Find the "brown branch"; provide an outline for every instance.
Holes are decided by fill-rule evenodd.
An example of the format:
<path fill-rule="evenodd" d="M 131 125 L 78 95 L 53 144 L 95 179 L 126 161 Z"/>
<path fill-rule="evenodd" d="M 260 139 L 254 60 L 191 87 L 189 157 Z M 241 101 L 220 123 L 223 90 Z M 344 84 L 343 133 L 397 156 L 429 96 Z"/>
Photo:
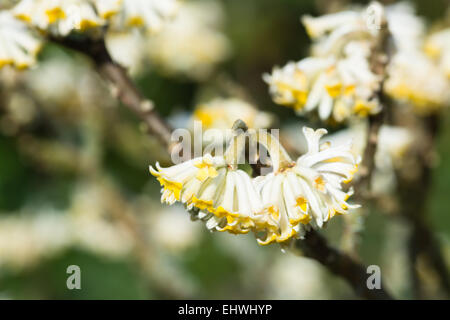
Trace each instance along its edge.
<path fill-rule="evenodd" d="M 370 60 L 370 64 L 372 72 L 380 77 L 380 84 L 378 90 L 374 92 L 373 97 L 377 97 L 382 107 L 381 111 L 374 115 L 369 115 L 369 128 L 368 128 L 366 145 L 362 159 L 362 163 L 360 167 L 360 177 L 355 188 L 355 197 L 359 199 L 371 199 L 372 197 L 370 189 L 372 174 L 375 168 L 375 158 L 378 142 L 378 137 L 380 129 L 385 120 L 389 105 L 388 100 L 384 93 L 384 84 L 387 77 L 387 73 L 386 68 L 390 59 L 389 41 L 390 35 L 386 19 L 383 19 L 377 38 L 373 45 Z"/>
<path fill-rule="evenodd" d="M 175 145 L 171 140 L 172 129 L 168 123 L 164 121 L 157 111 L 154 109 L 154 105 L 152 101 L 144 97 L 143 95 L 137 88 L 128 75 L 126 69 L 113 61 L 107 49 L 103 38 L 95 40 L 88 38 L 64 38 L 52 37 L 50 40 L 63 46 L 85 54 L 93 60 L 100 74 L 104 76 L 113 86 L 113 92 L 125 107 L 129 108 L 135 114 L 144 122 L 149 133 L 158 138 L 161 143 L 165 146 L 170 153 Z"/>
<path fill-rule="evenodd" d="M 375 159 L 381 126 L 385 123 L 389 112 L 389 101 L 384 93 L 384 85 L 387 78 L 387 66 L 391 58 L 391 54 L 389 46 L 389 42 L 391 35 L 385 17 L 381 23 L 379 33 L 372 45 L 372 53 L 370 57 L 370 65 L 372 72 L 380 77 L 380 82 L 379 87 L 372 95 L 377 98 L 382 108 L 380 112 L 368 117 L 368 127 L 365 148 L 362 157 L 362 162 L 358 171 L 359 179 L 354 182 L 353 186 L 355 193 L 353 200 L 357 203 L 365 203 L 367 206 L 374 197 L 371 191 L 371 184 L 373 172 L 375 171 Z M 359 219 L 352 217 L 345 217 L 344 222 L 346 226 L 344 232 L 346 232 L 342 242 L 344 250 L 354 258 L 358 258 L 358 245 L 360 241 L 361 233 L 361 229 L 357 224 Z M 361 211 L 357 213 L 362 218 L 365 213 Z"/>
<path fill-rule="evenodd" d="M 365 266 L 357 262 L 350 256 L 341 252 L 338 250 L 329 246 L 325 238 L 312 229 L 306 234 L 305 239 L 296 241 L 296 247 L 302 251 L 303 255 L 316 260 L 326 267 L 331 272 L 345 279 L 351 286 L 359 297 L 367 299 L 390 300 L 394 298 L 386 291 L 382 284 L 381 289 L 369 289 L 367 286 L 367 279 L 369 275 Z"/>
<path fill-rule="evenodd" d="M 423 150 L 418 151 L 418 168 L 419 174 L 415 176 L 411 179 L 397 172 L 399 198 L 401 205 L 400 215 L 405 218 L 410 224 L 412 229 L 408 241 L 411 280 L 413 287 L 413 293 L 415 298 L 420 299 L 424 298 L 424 292 L 418 269 L 418 262 L 421 256 L 427 259 L 430 265 L 434 270 L 438 276 L 440 285 L 447 296 L 450 296 L 450 279 L 448 270 L 439 243 L 435 237 L 426 219 L 427 202 L 426 200 L 429 195 L 432 182 L 432 159 L 435 147 L 436 137 L 439 130 L 439 114 L 431 114 L 419 120 L 422 123 L 424 135 Z"/>

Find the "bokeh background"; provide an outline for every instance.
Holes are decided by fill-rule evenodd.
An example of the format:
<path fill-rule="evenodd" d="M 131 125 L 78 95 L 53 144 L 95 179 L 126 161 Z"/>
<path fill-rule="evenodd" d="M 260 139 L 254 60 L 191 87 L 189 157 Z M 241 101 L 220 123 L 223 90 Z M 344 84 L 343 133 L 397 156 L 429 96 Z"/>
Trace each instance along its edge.
<path fill-rule="evenodd" d="M 158 299 L 171 298 L 238 299 L 343 299 L 355 297 L 350 287 L 342 280 L 332 275 L 317 262 L 288 253 L 282 253 L 277 245 L 260 247 L 251 234 L 238 236 L 208 232 L 202 223 L 192 221 L 181 206 L 166 207 L 160 204 L 159 184 L 148 172 L 148 166 L 158 161 L 169 165 L 169 159 L 157 142 L 143 133 L 140 123 L 110 95 L 108 88 L 95 72 L 89 59 L 48 43 L 39 57 L 39 65 L 34 69 L 20 73 L 7 69 L 1 70 L 0 83 L 0 299 Z M 142 92 L 154 101 L 159 112 L 176 126 L 183 126 L 196 106 L 215 97 L 239 97 L 272 114 L 275 120 L 274 126 L 282 129 L 303 119 L 294 116 L 293 110 L 274 105 L 261 75 L 274 67 L 307 56 L 310 42 L 300 21 L 302 14 L 320 15 L 350 1 L 300 0 L 216 0 L 194 1 L 208 4 L 202 12 L 206 25 L 211 24 L 219 36 L 214 41 L 219 58 L 198 74 L 190 70 L 178 73 L 158 62 L 158 51 L 132 68 L 132 75 Z M 372 208 L 364 218 L 359 252 L 363 263 L 380 265 L 384 283 L 396 296 L 407 299 L 412 297 L 407 258 L 405 249 L 408 225 Z M 439 160 L 433 173 L 434 181 L 428 204 L 428 219 L 442 245 L 448 263 L 450 257 L 450 118 L 446 111 L 438 142 Z M 449 3 L 445 0 L 417 1 L 413 4 L 430 25 L 445 18 Z M 323 233 L 337 247 L 342 241 L 343 219 L 335 218 Z M 81 290 L 68 290 L 66 269 L 70 264 L 81 267 Z M 133 41 L 129 47 L 118 39 L 124 58 L 134 55 L 138 45 Z M 432 278 L 427 288 L 430 297 L 442 297 Z M 199 53 L 214 49 L 200 44 Z"/>

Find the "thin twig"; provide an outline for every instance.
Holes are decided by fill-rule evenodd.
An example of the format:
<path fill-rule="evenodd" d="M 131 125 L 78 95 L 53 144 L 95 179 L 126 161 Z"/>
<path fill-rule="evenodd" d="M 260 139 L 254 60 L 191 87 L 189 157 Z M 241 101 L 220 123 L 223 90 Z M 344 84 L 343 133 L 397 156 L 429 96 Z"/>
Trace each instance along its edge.
<path fill-rule="evenodd" d="M 72 38 L 68 37 L 64 38 L 52 37 L 51 40 L 63 46 L 85 54 L 93 59 L 98 70 L 114 87 L 113 93 L 120 101 L 144 122 L 149 133 L 157 138 L 170 152 L 175 145 L 171 140 L 172 129 L 168 123 L 162 119 L 158 112 L 154 109 L 154 105 L 152 101 L 144 97 L 142 93 L 137 88 L 128 75 L 126 69 L 113 61 L 107 49 L 103 38 L 95 40 L 88 38 Z"/>

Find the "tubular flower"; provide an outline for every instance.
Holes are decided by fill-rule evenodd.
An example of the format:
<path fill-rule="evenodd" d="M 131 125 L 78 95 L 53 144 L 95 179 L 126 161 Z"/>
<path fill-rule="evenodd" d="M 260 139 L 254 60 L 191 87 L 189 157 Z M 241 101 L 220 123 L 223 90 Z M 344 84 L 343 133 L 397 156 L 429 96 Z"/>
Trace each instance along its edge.
<path fill-rule="evenodd" d="M 276 103 L 293 107 L 299 115 L 317 109 L 321 119 L 325 120 L 331 117 L 336 121 L 341 122 L 354 115 L 365 116 L 379 112 L 381 107 L 377 99 L 372 98 L 380 85 L 380 78 L 371 72 L 368 62 L 369 48 L 364 42 L 350 42 L 344 50 L 345 57 L 343 59 L 315 57 L 306 58 L 297 63 L 290 62 L 284 68 L 275 68 L 271 75 L 266 74 L 262 77 L 269 85 L 269 90 Z"/>
<path fill-rule="evenodd" d="M 160 31 L 165 22 L 176 14 L 179 6 L 179 0 L 121 0 L 119 8 L 114 9 L 119 13 L 116 15 L 112 15 L 112 23 L 115 28 L 120 30 L 132 28 L 142 28 L 152 33 Z M 112 8 L 110 11 L 114 11 Z"/>
<path fill-rule="evenodd" d="M 13 65 L 18 68 L 25 68 L 31 66 L 36 62 L 36 56 L 41 48 L 41 41 L 31 33 L 21 21 L 17 19 L 8 11 L 0 12 L 0 43 L 2 44 L 0 47 L 0 68 L 6 65 Z"/>
<path fill-rule="evenodd" d="M 228 231 L 232 233 L 247 233 L 255 224 L 257 214 L 261 211 L 261 202 L 247 173 L 238 169 L 232 169 L 222 156 L 212 156 L 208 154 L 202 157 L 195 158 L 186 162 L 164 169 L 156 165 L 157 171 L 150 166 L 150 172 L 156 177 L 163 187 L 161 201 L 170 204 L 179 201 L 185 204 L 188 210 L 201 211 L 196 217 L 206 221 L 207 228 L 222 231 Z"/>
<path fill-rule="evenodd" d="M 359 206 L 347 204 L 347 200 L 352 194 L 352 190 L 345 193 L 342 189 L 342 184 L 351 181 L 360 160 L 354 156 L 351 150 L 351 143 L 336 147 L 332 147 L 328 144 L 319 145 L 320 138 L 328 132 L 324 129 L 315 130 L 305 127 L 303 131 L 308 145 L 308 152 L 302 156 L 295 162 L 278 168 L 274 167 L 274 172 L 262 177 L 256 178 L 257 189 L 261 196 L 265 213 L 276 224 L 278 228 L 267 228 L 263 239 L 257 239 L 260 244 L 264 245 L 274 242 L 284 242 L 294 237 L 299 237 L 310 227 L 319 228 L 336 214 L 345 214 L 349 210 Z"/>
<path fill-rule="evenodd" d="M 87 31 L 85 30 L 96 28 L 105 24 L 105 20 L 98 16 L 97 11 L 97 6 L 95 0 L 22 0 L 14 7 L 13 11 L 16 17 L 32 25 L 45 32 L 64 36 L 73 31 Z M 97 1 L 103 4 L 107 0 Z"/>

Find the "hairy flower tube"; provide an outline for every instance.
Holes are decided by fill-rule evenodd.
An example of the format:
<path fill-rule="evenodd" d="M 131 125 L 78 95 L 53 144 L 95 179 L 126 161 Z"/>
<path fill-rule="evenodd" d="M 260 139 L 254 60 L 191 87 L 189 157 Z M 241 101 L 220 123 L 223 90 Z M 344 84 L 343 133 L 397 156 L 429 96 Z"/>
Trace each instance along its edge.
<path fill-rule="evenodd" d="M 2 11 L 0 14 L 0 68 L 6 65 L 12 65 L 20 69 L 28 67 L 35 63 L 37 54 L 41 48 L 42 44 L 41 40 L 27 29 L 27 26 L 17 19 L 8 11 Z"/>
<path fill-rule="evenodd" d="M 308 142 L 308 152 L 295 162 L 291 160 L 276 138 L 271 135 L 260 132 L 235 136 L 224 156 L 205 155 L 168 168 L 161 168 L 157 163 L 156 168 L 150 167 L 150 171 L 158 180 L 162 186 L 162 202 L 173 204 L 176 200 L 184 203 L 194 219 L 204 220 L 209 230 L 226 231 L 236 234 L 254 232 L 259 244 L 264 245 L 275 242 L 284 243 L 293 238 L 301 238 L 310 227 L 320 228 L 336 214 L 344 214 L 357 206 L 346 203 L 353 191 L 344 192 L 341 185 L 351 180 L 359 162 L 350 151 L 351 145 L 347 144 L 333 148 L 328 144 L 320 145 L 319 141 L 322 135 L 326 133 L 325 129 L 314 130 L 309 128 L 303 128 Z M 237 168 L 236 161 L 243 150 L 246 139 L 254 139 L 269 151 L 273 167 L 273 172 L 252 179 L 246 172 Z"/>

